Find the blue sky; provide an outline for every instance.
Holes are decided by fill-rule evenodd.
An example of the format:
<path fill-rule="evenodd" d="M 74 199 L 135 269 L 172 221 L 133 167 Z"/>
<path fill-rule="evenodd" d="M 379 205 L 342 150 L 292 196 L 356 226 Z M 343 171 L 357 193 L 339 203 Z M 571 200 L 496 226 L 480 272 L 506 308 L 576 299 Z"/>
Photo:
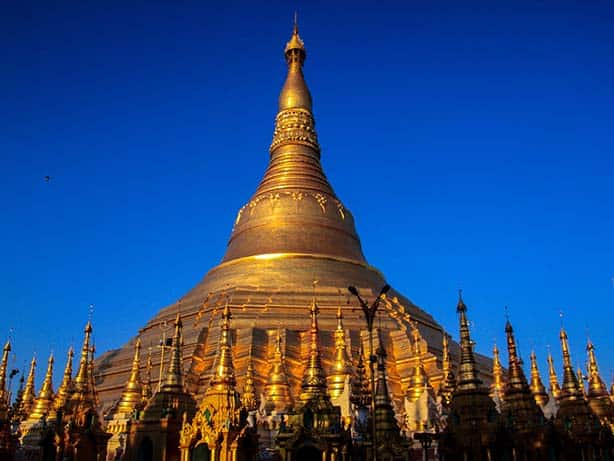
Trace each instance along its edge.
<path fill-rule="evenodd" d="M 305 73 L 312 93 L 324 168 L 339 197 L 353 211 L 366 258 L 385 273 L 390 283 L 428 311 L 456 337 L 456 290 L 463 287 L 478 351 L 489 353 L 495 339 L 503 347 L 506 304 L 526 360 L 533 346 L 545 372 L 546 346 L 551 344 L 558 364 L 559 311 L 564 310 L 575 364 L 584 364 L 587 332 L 595 343 L 602 373 L 609 383 L 614 363 L 613 315 L 614 299 L 614 161 L 614 87 L 614 5 L 610 2 L 471 2 L 371 3 L 285 2 L 209 4 L 205 2 L 40 2 L 6 4 L 0 22 L 2 41 L 0 140 L 2 219 L 0 229 L 1 337 L 14 328 L 15 364 L 21 368 L 35 350 L 43 364 L 51 348 L 58 357 L 58 376 L 69 342 L 80 343 L 90 303 L 95 304 L 94 335 L 99 353 L 124 343 L 163 306 L 178 299 L 221 259 L 237 210 L 250 198 L 266 167 L 278 93 L 285 77 L 283 54 L 295 7 L 308 54 Z"/>

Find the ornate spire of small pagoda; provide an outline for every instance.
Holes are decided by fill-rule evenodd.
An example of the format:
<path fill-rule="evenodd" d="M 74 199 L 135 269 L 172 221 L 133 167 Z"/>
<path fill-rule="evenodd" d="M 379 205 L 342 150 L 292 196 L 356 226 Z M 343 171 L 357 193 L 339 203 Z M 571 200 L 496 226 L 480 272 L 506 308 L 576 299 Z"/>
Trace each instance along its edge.
<path fill-rule="evenodd" d="M 442 340 L 442 365 L 443 379 L 438 393 L 442 399 L 442 403 L 447 406 L 450 404 L 456 384 L 456 380 L 452 368 L 449 347 L 449 335 L 443 331 Z"/>
<path fill-rule="evenodd" d="M 575 399 L 582 396 L 582 392 L 579 385 L 577 376 L 574 372 L 570 356 L 567 333 L 564 328 L 561 328 L 560 333 L 560 339 L 562 351 L 563 363 L 563 382 L 561 392 L 561 399 Z"/>
<path fill-rule="evenodd" d="M 232 353 L 230 341 L 230 323 L 231 315 L 228 301 L 226 301 L 221 320 L 222 320 L 221 331 L 219 346 L 218 358 L 210 384 L 212 387 L 219 386 L 229 387 L 234 389 L 236 382 L 235 372 L 232 357 Z"/>
<path fill-rule="evenodd" d="M 473 351 L 474 344 L 471 339 L 468 320 L 466 315 L 467 309 L 462 297 L 462 290 L 459 290 L 459 298 L 457 306 L 457 311 L 459 315 L 460 329 L 460 346 L 461 352 L 458 376 L 457 390 L 476 390 L 481 386 L 482 382 L 478 377 L 478 372 Z"/>
<path fill-rule="evenodd" d="M 174 323 L 175 329 L 172 344 L 171 355 L 169 368 L 162 388 L 167 390 L 177 388 L 183 391 L 182 360 L 182 323 L 180 313 L 178 312 Z"/>
<path fill-rule="evenodd" d="M 89 385 L 89 367 L 90 345 L 90 341 L 92 330 L 92 325 L 90 321 L 88 321 L 84 330 L 84 337 L 77 374 L 74 380 L 74 389 L 76 393 L 84 394 L 87 392 Z"/>
<path fill-rule="evenodd" d="M 509 361 L 508 370 L 508 377 L 505 391 L 506 393 L 511 390 L 522 391 L 528 388 L 528 383 L 520 362 L 520 360 L 517 352 L 517 348 L 512 325 L 508 319 L 505 326 L 505 328 Z"/>
<path fill-rule="evenodd" d="M 47 417 L 52 406 L 54 398 L 52 379 L 53 375 L 53 366 L 54 360 L 53 353 L 51 353 L 48 360 L 48 365 L 42 386 L 40 391 L 33 406 L 33 408 L 29 416 L 29 419 L 34 420 L 39 420 L 45 417 Z"/>
<path fill-rule="evenodd" d="M 21 403 L 19 412 L 24 418 L 28 417 L 32 409 L 35 399 L 36 395 L 35 388 L 35 379 L 36 359 L 37 358 L 33 357 L 30 366 L 30 368 L 25 387 L 22 394 Z"/>
<path fill-rule="evenodd" d="M 352 385 L 351 402 L 359 408 L 365 408 L 369 406 L 371 401 L 371 395 L 369 387 L 369 381 L 364 361 L 364 349 L 362 341 L 361 341 L 354 379 L 352 381 Z"/>
<path fill-rule="evenodd" d="M 135 350 L 133 359 L 129 378 L 125 386 L 119 403 L 117 407 L 117 414 L 128 415 L 132 413 L 135 409 L 139 408 L 142 402 L 142 386 L 140 376 L 140 361 L 141 339 L 139 335 L 135 344 Z"/>
<path fill-rule="evenodd" d="M 549 392 L 554 399 L 558 401 L 561 395 L 561 390 L 556 372 L 553 361 L 553 357 L 549 349 L 547 358 L 549 373 Z"/>
<path fill-rule="evenodd" d="M 282 339 L 280 330 L 278 328 L 275 343 L 275 347 L 273 355 L 269 374 L 269 378 L 265 387 L 266 403 L 266 411 L 285 412 L 292 407 L 293 400 L 290 392 L 290 388 L 286 371 L 285 360 L 282 350 Z"/>
<path fill-rule="evenodd" d="M 588 387 L 587 396 L 589 405 L 600 418 L 612 418 L 614 422 L 614 414 L 612 406 L 612 402 L 606 386 L 600 375 L 596 358 L 594 345 L 592 343 L 589 338 L 587 343 L 588 361 Z"/>
<path fill-rule="evenodd" d="M 394 436 L 398 437 L 400 430 L 395 415 L 388 388 L 386 373 L 386 367 L 385 363 L 387 355 L 378 333 L 379 346 L 376 351 L 377 361 L 375 400 L 375 408 L 376 440 L 391 440 Z"/>
<path fill-rule="evenodd" d="M 425 391 L 431 389 L 430 383 L 423 364 L 422 359 L 423 352 L 421 349 L 421 342 L 423 341 L 418 328 L 414 321 L 411 325 L 412 330 L 413 352 L 415 363 L 410 372 L 410 377 L 406 394 L 407 398 L 409 402 L 416 402 Z"/>
<path fill-rule="evenodd" d="M 542 408 L 548 403 L 549 397 L 541 378 L 541 376 L 538 367 L 535 351 L 532 351 L 530 355 L 531 367 L 531 376 L 530 385 L 531 391 L 536 402 Z"/>
<path fill-rule="evenodd" d="M 72 364 L 74 353 L 73 347 L 71 345 L 68 350 L 67 357 L 62 380 L 58 389 L 51 409 L 49 415 L 49 420 L 55 419 L 59 410 L 63 409 L 70 398 L 73 390 L 72 371 Z"/>
<path fill-rule="evenodd" d="M 333 366 L 329 375 L 329 386 L 330 396 L 333 398 L 339 397 L 343 393 L 347 378 L 351 373 L 351 361 L 348 356 L 345 332 L 343 325 L 343 315 L 340 305 L 337 312 L 337 326 L 334 333 L 335 347 Z"/>
<path fill-rule="evenodd" d="M 584 383 L 586 377 L 585 376 L 582 370 L 582 367 L 578 364 L 577 368 L 576 369 L 576 373 L 578 384 L 579 389 L 581 393 L 585 398 L 586 396 L 586 391 Z"/>
<path fill-rule="evenodd" d="M 490 387 L 490 394 L 491 398 L 501 400 L 504 394 L 505 382 L 504 374 L 502 365 L 501 364 L 499 350 L 495 342 L 493 346 L 493 366 L 492 370 L 493 374 L 493 381 Z"/>
<path fill-rule="evenodd" d="M 6 379 L 8 367 L 9 354 L 11 350 L 10 340 L 7 340 L 4 346 L 2 355 L 2 359 L 0 363 L 0 409 L 3 407 L 8 406 L 9 402 L 8 395 L 8 391 L 6 383 Z"/>
<path fill-rule="evenodd" d="M 310 350 L 308 364 L 304 372 L 301 386 L 300 401 L 307 402 L 311 400 L 318 400 L 327 397 L 327 386 L 325 374 L 322 366 L 319 348 L 319 331 L 317 319 L 319 311 L 316 299 L 314 295 L 310 309 L 311 322 L 310 333 Z M 314 282 L 314 292 L 316 283 Z"/>
<path fill-rule="evenodd" d="M 250 353 L 248 359 L 248 363 L 243 390 L 241 397 L 241 401 L 246 410 L 251 411 L 258 409 L 258 401 L 254 381 L 254 375 L 253 362 L 252 351 L 250 347 Z"/>

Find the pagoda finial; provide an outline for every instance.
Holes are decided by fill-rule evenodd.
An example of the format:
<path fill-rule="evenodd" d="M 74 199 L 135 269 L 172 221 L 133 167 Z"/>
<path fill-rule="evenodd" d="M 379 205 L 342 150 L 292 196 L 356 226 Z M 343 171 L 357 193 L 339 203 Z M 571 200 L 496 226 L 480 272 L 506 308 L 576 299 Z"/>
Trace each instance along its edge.
<path fill-rule="evenodd" d="M 269 374 L 269 378 L 265 387 L 266 403 L 266 407 L 267 411 L 271 411 L 286 412 L 292 405 L 292 398 L 285 366 L 285 360 L 282 351 L 282 338 L 280 329 L 278 328 L 276 334 L 274 351 L 271 364 L 271 368 Z"/>
<path fill-rule="evenodd" d="M 601 397 L 608 394 L 607 388 L 603 380 L 600 375 L 595 353 L 595 348 L 589 338 L 587 343 L 588 363 L 588 394 L 589 399 L 592 397 Z"/>
<path fill-rule="evenodd" d="M 52 409 L 49 414 L 49 420 L 54 420 L 58 411 L 64 408 L 69 399 L 73 389 L 72 374 L 72 363 L 74 355 L 74 351 L 72 345 L 68 348 L 66 364 L 64 369 L 63 378 L 57 391 L 53 404 Z"/>
<path fill-rule="evenodd" d="M 493 346 L 493 383 L 491 384 L 490 393 L 491 398 L 494 398 L 498 396 L 499 399 L 503 398 L 504 393 L 505 381 L 504 377 L 503 368 L 501 364 L 499 350 L 496 343 Z"/>
<path fill-rule="evenodd" d="M 48 360 L 48 365 L 42 386 L 34 404 L 33 409 L 29 416 L 29 419 L 38 420 L 48 416 L 50 410 L 53 403 L 54 394 L 52 381 L 53 373 L 53 366 L 54 360 L 53 353 L 51 353 Z"/>
<path fill-rule="evenodd" d="M 352 381 L 352 385 L 351 402 L 360 408 L 365 408 L 369 406 L 371 401 L 371 393 L 369 387 L 369 381 L 364 361 L 364 348 L 363 343 L 361 340 L 359 351 L 355 377 Z"/>
<path fill-rule="evenodd" d="M 251 411 L 258 409 L 258 403 L 254 381 L 254 371 L 253 367 L 252 346 L 250 346 L 250 351 L 248 359 L 248 363 L 243 390 L 241 397 L 241 401 L 246 410 Z"/>
<path fill-rule="evenodd" d="M 174 323 L 175 329 L 172 341 L 172 346 L 170 364 L 163 387 L 172 388 L 178 388 L 183 389 L 182 362 L 182 323 L 180 313 L 178 312 Z"/>
<path fill-rule="evenodd" d="M 578 381 L 577 376 L 574 372 L 569 351 L 568 338 L 567 334 L 564 328 L 561 328 L 560 333 L 560 339 L 562 351 L 563 363 L 563 382 L 561 392 L 561 398 L 564 399 L 568 398 L 571 399 L 576 399 L 582 395 L 579 382 Z"/>
<path fill-rule="evenodd" d="M 336 316 L 337 320 L 337 327 L 334 333 L 335 345 L 334 360 L 329 379 L 329 387 L 331 397 L 335 398 L 341 395 L 343 392 L 347 378 L 351 372 L 351 361 L 348 355 L 345 332 L 343 324 L 343 316 L 340 302 Z"/>
<path fill-rule="evenodd" d="M 549 398 L 544 385 L 542 381 L 540 373 L 538 368 L 536 355 L 534 350 L 532 350 L 530 355 L 531 367 L 531 374 L 530 387 L 535 400 L 538 405 L 543 408 L 548 402 Z"/>
<path fill-rule="evenodd" d="M 301 388 L 300 399 L 303 402 L 307 402 L 313 399 L 326 397 L 327 393 L 327 387 L 326 380 L 320 357 L 319 346 L 319 340 L 318 336 L 319 332 L 317 318 L 319 310 L 314 292 L 314 295 L 310 308 L 311 323 L 310 334 L 310 352 L 308 364 L 304 372 Z M 314 291 L 315 293 L 315 287 L 318 281 L 314 281 Z"/>
<path fill-rule="evenodd" d="M 443 331 L 442 338 L 442 365 L 443 379 L 439 391 L 439 395 L 441 395 L 443 402 L 446 406 L 450 404 L 456 384 L 456 380 L 452 368 L 449 347 L 449 335 Z"/>
<path fill-rule="evenodd" d="M 461 353 L 458 376 L 458 390 L 477 390 L 480 386 L 482 382 L 478 377 L 478 372 L 473 351 L 474 344 L 471 339 L 468 320 L 466 315 L 467 309 L 462 297 L 462 290 L 459 290 L 459 299 L 457 305 L 457 312 L 459 313 L 460 333 L 460 343 Z"/>
<path fill-rule="evenodd" d="M 89 319 L 84 330 L 84 336 L 78 370 L 74 382 L 76 392 L 82 393 L 86 391 L 88 383 L 89 353 L 90 355 L 90 341 L 92 330 L 92 325 Z"/>
<path fill-rule="evenodd" d="M 29 415 L 35 400 L 36 393 L 35 390 L 35 371 L 37 363 L 34 355 L 30 364 L 30 368 L 25 387 L 22 394 L 21 407 L 20 412 L 26 419 Z"/>
<path fill-rule="evenodd" d="M 376 351 L 377 361 L 377 374 L 375 396 L 375 407 L 376 435 L 376 440 L 382 440 L 391 439 L 399 434 L 399 429 L 394 412 L 388 388 L 386 373 L 386 367 L 385 363 L 387 355 L 382 343 L 381 338 L 378 333 L 379 346 Z"/>
<path fill-rule="evenodd" d="M 0 412 L 3 407 L 7 407 L 9 404 L 9 396 L 7 387 L 6 382 L 6 378 L 8 366 L 9 354 L 11 350 L 10 340 L 7 340 L 4 346 L 2 355 L 2 359 L 0 363 Z"/>
<path fill-rule="evenodd" d="M 221 320 L 221 334 L 219 346 L 219 357 L 211 381 L 211 386 L 227 385 L 233 387 L 236 385 L 236 381 L 234 367 L 232 359 L 232 354 L 230 340 L 230 320 L 232 316 L 230 310 L 228 298 L 225 305 Z"/>
<path fill-rule="evenodd" d="M 117 413 L 120 414 L 126 415 L 130 414 L 142 404 L 142 388 L 140 376 L 140 361 L 141 339 L 139 335 L 135 344 L 135 349 L 129 378 L 122 393 L 120 401 L 117 408 Z"/>
<path fill-rule="evenodd" d="M 558 401 L 561 395 L 561 389 L 559 385 L 558 379 L 554 365 L 552 355 L 550 350 L 548 347 L 548 355 L 547 357 L 549 373 L 549 392 L 554 399 Z"/>
<path fill-rule="evenodd" d="M 302 145 L 310 148 L 318 159 L 320 150 L 315 129 L 315 123 L 312 113 L 312 98 L 304 78 L 302 69 L 306 56 L 305 44 L 299 35 L 296 17 L 291 38 L 286 44 L 284 52 L 286 61 L 288 65 L 288 71 L 286 79 L 279 96 L 279 107 L 273 139 L 270 149 L 271 155 L 278 148 L 287 144 Z M 297 125 L 298 120 L 301 124 Z"/>
<path fill-rule="evenodd" d="M 422 362 L 422 357 L 423 353 L 421 347 L 422 338 L 420 334 L 419 330 L 415 321 L 411 321 L 411 329 L 413 345 L 413 353 L 415 362 L 410 371 L 410 377 L 406 394 L 409 402 L 413 402 L 417 401 L 425 390 L 430 389 L 430 383 Z"/>
<path fill-rule="evenodd" d="M 506 388 L 506 392 L 512 389 L 520 391 L 527 387 L 528 384 L 518 356 L 516 343 L 512 326 L 508 316 L 505 328 L 509 361 L 508 370 L 508 378 Z"/>

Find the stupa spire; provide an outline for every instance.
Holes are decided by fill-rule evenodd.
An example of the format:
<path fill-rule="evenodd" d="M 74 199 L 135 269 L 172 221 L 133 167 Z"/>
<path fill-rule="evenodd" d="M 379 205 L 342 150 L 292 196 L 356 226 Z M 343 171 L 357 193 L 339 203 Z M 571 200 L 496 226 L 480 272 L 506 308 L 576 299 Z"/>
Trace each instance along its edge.
<path fill-rule="evenodd" d="M 142 388 L 140 376 L 140 361 L 141 339 L 139 335 L 135 344 L 135 350 L 129 378 L 125 386 L 119 403 L 117 409 L 117 414 L 129 414 L 139 407 L 142 401 Z"/>
<path fill-rule="evenodd" d="M 175 329 L 172 341 L 172 348 L 169 368 L 162 388 L 178 388 L 183 389 L 182 362 L 182 334 L 181 336 L 182 328 L 182 323 L 180 313 L 178 312 L 174 323 Z"/>
<path fill-rule="evenodd" d="M 292 405 L 292 399 L 285 366 L 284 356 L 282 352 L 282 339 L 280 330 L 278 328 L 275 343 L 275 347 L 272 359 L 271 368 L 269 374 L 269 378 L 265 387 L 265 393 L 267 402 L 266 407 L 267 411 L 286 412 Z"/>
<path fill-rule="evenodd" d="M 258 402 L 256 392 L 254 381 L 254 377 L 253 360 L 251 348 L 248 360 L 248 365 L 245 377 L 245 381 L 241 397 L 241 401 L 246 410 L 251 411 L 256 410 L 258 406 Z"/>
<path fill-rule="evenodd" d="M 506 386 L 506 392 L 512 389 L 515 390 L 520 391 L 526 388 L 528 384 L 518 356 L 516 343 L 512 326 L 509 320 L 507 320 L 505 328 L 509 361 L 508 372 L 508 378 Z"/>
<path fill-rule="evenodd" d="M 449 347 L 449 335 L 444 332 L 442 336 L 442 365 L 443 379 L 438 393 L 442 396 L 443 404 L 448 405 L 450 404 L 456 384 L 456 380 L 452 368 Z"/>
<path fill-rule="evenodd" d="M 217 362 L 211 381 L 211 386 L 219 386 L 223 385 L 233 387 L 236 385 L 236 380 L 232 356 L 230 340 L 230 323 L 231 315 L 228 300 L 227 299 L 222 316 L 221 335 L 219 345 L 219 353 Z"/>
<path fill-rule="evenodd" d="M 399 429 L 394 412 L 388 388 L 386 373 L 386 360 L 387 354 L 378 333 L 379 346 L 376 351 L 377 362 L 375 400 L 375 412 L 376 434 L 376 440 L 390 440 L 399 435 Z"/>
<path fill-rule="evenodd" d="M 458 381 L 457 390 L 476 390 L 480 387 L 482 383 L 478 376 L 478 372 L 473 351 L 474 344 L 471 339 L 468 320 L 466 315 L 467 309 L 462 297 L 462 290 L 459 290 L 459 299 L 457 305 L 457 311 L 459 315 L 460 331 L 460 343 L 461 353 L 458 376 Z"/>
<path fill-rule="evenodd" d="M 53 374 L 53 368 L 54 360 L 53 353 L 51 353 L 48 360 L 48 365 L 42 386 L 34 404 L 33 409 L 28 419 L 39 420 L 44 417 L 47 417 L 53 403 L 54 396 L 52 380 Z"/>
<path fill-rule="evenodd" d="M 530 386 L 533 396 L 535 400 L 538 405 L 543 408 L 548 402 L 549 398 L 544 385 L 542 381 L 538 367 L 535 351 L 532 351 L 530 355 L 531 367 L 531 375 Z"/>
<path fill-rule="evenodd" d="M 554 365 L 552 355 L 549 349 L 547 359 L 548 363 L 549 375 L 549 393 L 553 396 L 555 400 L 559 399 L 561 395 L 561 390 Z"/>
<path fill-rule="evenodd" d="M 425 390 L 430 389 L 430 383 L 422 362 L 422 353 L 421 346 L 422 338 L 415 322 L 412 322 L 412 326 L 413 354 L 415 359 L 415 363 L 410 372 L 410 377 L 406 394 L 409 402 L 413 402 L 417 401 Z"/>
<path fill-rule="evenodd" d="M 318 336 L 319 332 L 317 318 L 319 311 L 316 300 L 314 295 L 310 309 L 311 322 L 310 335 L 310 351 L 308 364 L 303 375 L 300 398 L 301 402 L 307 402 L 314 399 L 319 399 L 327 396 L 327 386 L 326 379 L 322 365 L 319 347 L 319 340 Z M 314 283 L 314 291 L 315 289 L 315 282 Z"/>
<path fill-rule="evenodd" d="M 64 408 L 69 399 L 73 389 L 72 374 L 72 364 L 74 353 L 73 347 L 71 345 L 68 350 L 66 364 L 64 370 L 63 377 L 55 397 L 49 419 L 55 419 L 58 411 Z"/>
<path fill-rule="evenodd" d="M 608 395 L 607 388 L 602 378 L 601 378 L 595 353 L 595 348 L 592 342 L 589 339 L 587 343 L 588 363 L 588 397 Z"/>
<path fill-rule="evenodd" d="M 21 403 L 21 407 L 20 412 L 26 419 L 29 415 L 35 400 L 36 395 L 35 388 L 35 379 L 36 359 L 34 356 L 31 361 L 28 377 L 27 378 L 25 387 L 22 394 Z"/>
<path fill-rule="evenodd" d="M 498 397 L 499 399 L 503 398 L 504 393 L 505 383 L 503 368 L 501 364 L 499 350 L 495 342 L 493 346 L 493 381 L 490 388 L 490 395 L 492 399 Z"/>
<path fill-rule="evenodd" d="M 567 334 L 564 328 L 561 328 L 560 333 L 560 339 L 562 351 L 563 363 L 563 382 L 561 392 L 561 398 L 570 398 L 574 399 L 581 396 L 582 394 L 576 374 L 574 372 L 569 351 L 568 338 Z"/>
<path fill-rule="evenodd" d="M 74 382 L 75 391 L 79 393 L 85 393 L 87 390 L 89 382 L 88 378 L 90 349 L 90 341 L 92 330 L 92 325 L 90 321 L 88 321 L 84 330 L 84 338 L 82 346 L 78 370 Z"/>
<path fill-rule="evenodd" d="M 3 348 L 2 359 L 0 363 L 0 409 L 4 406 L 8 406 L 8 392 L 6 383 L 6 379 L 8 367 L 9 354 L 11 350 L 10 340 L 7 340 Z"/>
<path fill-rule="evenodd" d="M 356 366 L 356 372 L 355 377 L 352 382 L 352 387 L 351 402 L 360 408 L 363 407 L 368 407 L 371 401 L 371 395 L 369 387 L 369 381 L 364 360 L 364 348 L 361 340 L 360 345 L 358 359 Z"/>
<path fill-rule="evenodd" d="M 335 345 L 334 360 L 329 379 L 329 387 L 331 397 L 335 398 L 342 394 L 347 377 L 351 372 L 351 361 L 348 356 L 345 332 L 343 325 L 343 315 L 340 305 L 337 312 L 337 326 L 334 333 Z"/>

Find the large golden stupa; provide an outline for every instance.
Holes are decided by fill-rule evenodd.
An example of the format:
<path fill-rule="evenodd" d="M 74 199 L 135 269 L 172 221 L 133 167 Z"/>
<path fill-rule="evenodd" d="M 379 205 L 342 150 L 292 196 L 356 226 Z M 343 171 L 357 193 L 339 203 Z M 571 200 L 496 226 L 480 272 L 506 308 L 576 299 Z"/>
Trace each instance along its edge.
<path fill-rule="evenodd" d="M 363 254 L 352 215 L 335 194 L 321 167 L 320 150 L 312 109 L 312 99 L 301 69 L 307 55 L 296 26 L 284 50 L 289 72 L 280 94 L 268 167 L 254 195 L 238 212 L 223 260 L 177 303 L 163 309 L 141 329 L 140 334 L 143 345 L 155 344 L 151 354 L 154 378 L 160 375 L 160 362 L 169 358 L 163 346 L 158 346 L 165 325 L 171 325 L 179 311 L 183 321 L 184 365 L 188 390 L 201 395 L 214 368 L 220 333 L 220 316 L 227 302 L 232 312 L 232 342 L 238 389 L 243 389 L 247 369 L 251 361 L 256 394 L 263 396 L 278 348 L 284 357 L 288 380 L 293 395 L 299 395 L 300 381 L 309 352 L 309 309 L 315 295 L 319 307 L 320 341 L 324 368 L 329 374 L 335 365 L 335 330 L 341 322 L 351 359 L 356 362 L 362 340 L 366 348 L 366 326 L 362 311 L 354 300 L 348 305 L 347 285 L 355 285 L 363 297 L 372 302 L 386 282 L 382 273 L 368 264 Z M 443 329 L 433 318 L 393 288 L 382 303 L 375 325 L 386 348 L 390 388 L 395 397 L 405 396 L 414 368 L 417 336 L 424 345 L 421 360 L 432 385 L 437 389 L 442 379 L 441 362 Z M 117 401 L 130 374 L 135 338 L 121 348 L 106 353 L 97 360 L 97 386 L 104 413 Z M 478 366 L 489 381 L 488 360 L 478 356 Z M 458 346 L 453 342 L 450 353 L 458 358 Z"/>

